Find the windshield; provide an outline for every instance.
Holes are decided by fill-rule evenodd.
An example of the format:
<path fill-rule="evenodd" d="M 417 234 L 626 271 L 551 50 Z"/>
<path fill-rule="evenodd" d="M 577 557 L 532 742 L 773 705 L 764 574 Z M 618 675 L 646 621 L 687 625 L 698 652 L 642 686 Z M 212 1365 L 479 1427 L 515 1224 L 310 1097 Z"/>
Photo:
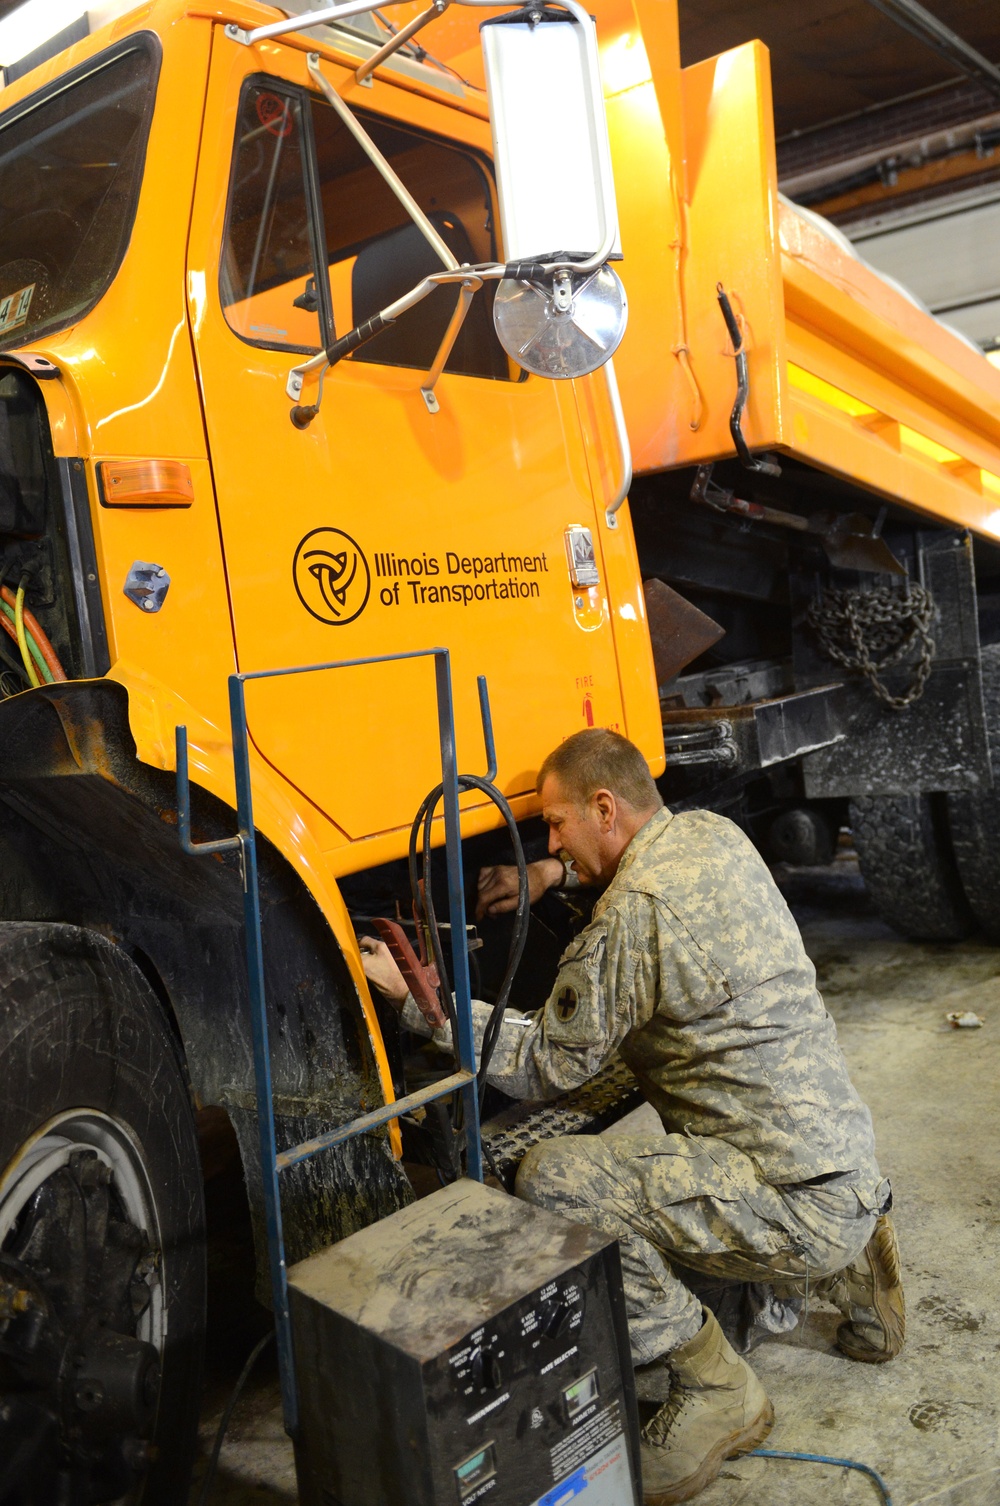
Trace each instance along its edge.
<path fill-rule="evenodd" d="M 110 285 L 127 247 L 141 178 L 157 61 L 150 46 L 131 43 L 128 50 L 87 65 L 86 73 L 60 81 L 55 89 L 0 118 L 0 348 L 23 344 L 35 336 L 72 323 L 89 310 Z"/>

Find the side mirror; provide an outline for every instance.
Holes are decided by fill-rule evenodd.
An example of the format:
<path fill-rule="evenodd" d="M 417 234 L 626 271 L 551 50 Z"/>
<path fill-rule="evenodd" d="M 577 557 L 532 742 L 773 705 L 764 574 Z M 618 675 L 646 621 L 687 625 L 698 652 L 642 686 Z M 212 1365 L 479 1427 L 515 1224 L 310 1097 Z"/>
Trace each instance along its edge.
<path fill-rule="evenodd" d="M 624 334 L 627 307 L 620 281 L 606 262 L 621 255 L 608 135 L 593 21 L 574 0 L 562 9 L 539 4 L 484 22 L 480 28 L 492 129 L 504 260 L 519 275 L 503 280 L 493 309 L 498 335 L 507 352 L 526 369 L 549 377 L 573 378 L 595 370 L 610 358 Z"/>

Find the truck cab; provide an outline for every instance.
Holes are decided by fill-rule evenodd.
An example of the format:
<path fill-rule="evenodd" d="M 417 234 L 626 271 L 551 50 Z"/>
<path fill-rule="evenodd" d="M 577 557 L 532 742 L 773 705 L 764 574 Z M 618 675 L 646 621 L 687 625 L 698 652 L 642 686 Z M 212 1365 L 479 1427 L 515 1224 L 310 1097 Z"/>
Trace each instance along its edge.
<path fill-rule="evenodd" d="M 391 657 L 443 645 L 451 655 L 459 764 L 477 773 L 485 763 L 476 678 L 487 677 L 502 790 L 520 821 L 536 815 L 535 771 L 560 738 L 591 724 L 623 730 L 661 772 L 662 735 L 639 570 L 623 492 L 627 474 L 607 373 L 559 382 L 524 373 L 499 344 L 487 280 L 441 364 L 460 289 L 445 285 L 324 372 L 306 416 L 289 395 L 295 374 L 439 266 L 431 245 L 327 95 L 335 90 L 458 264 L 494 262 L 501 254 L 493 137 L 485 93 L 417 50 L 380 57 L 390 34 L 369 18 L 244 43 L 245 35 L 284 17 L 270 5 L 154 0 L 118 14 L 0 90 L 0 946 L 4 996 L 47 1014 L 47 1052 L 26 1059 L 24 1018 L 9 1009 L 0 1028 L 0 1060 L 31 1089 L 0 1123 L 0 1279 L 11 1313 L 44 1312 L 50 1359 L 28 1384 L 27 1340 L 15 1323 L 5 1362 L 21 1392 L 16 1419 L 0 1427 L 0 1461 L 38 1435 L 25 1457 L 26 1504 L 87 1483 L 88 1500 L 179 1500 L 191 1457 L 204 1303 L 201 1200 L 192 1115 L 224 1110 L 236 1130 L 255 1218 L 262 1220 L 241 927 L 241 862 L 225 850 L 197 865 L 180 849 L 174 783 L 176 726 L 187 726 L 196 838 L 221 841 L 235 824 L 227 680 L 234 672 L 376 658 L 380 663 L 252 684 L 248 704 L 279 1146 L 302 1141 L 393 1097 L 403 1084 L 364 979 L 345 882 L 373 870 L 398 877 L 412 818 L 439 771 L 431 661 Z M 285 1233 L 292 1260 L 407 1201 L 395 1127 L 292 1171 L 284 1184 Z M 72 1244 L 118 1335 L 117 1360 L 91 1333 L 87 1305 L 53 1298 L 35 1250 Z M 92 1426 L 59 1358 L 74 1343 L 102 1396 L 118 1363 L 133 1388 Z M 70 1204 L 117 1226 L 136 1260 L 114 1263 L 84 1223 L 68 1228 Z M 462 834 L 489 838 L 497 813 L 474 793 L 463 798 Z M 86 1109 L 65 1098 L 85 1056 L 97 1076 Z"/>

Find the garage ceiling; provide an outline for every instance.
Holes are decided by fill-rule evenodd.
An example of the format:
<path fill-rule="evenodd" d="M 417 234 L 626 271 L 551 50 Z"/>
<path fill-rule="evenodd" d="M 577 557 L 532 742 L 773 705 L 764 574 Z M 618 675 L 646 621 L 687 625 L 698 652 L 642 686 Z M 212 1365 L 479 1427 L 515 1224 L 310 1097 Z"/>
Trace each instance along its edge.
<path fill-rule="evenodd" d="M 874 205 L 888 199 L 909 207 L 927 197 L 975 186 L 1000 173 L 1000 90 L 982 78 L 968 74 L 884 12 L 911 0 L 797 0 L 680 0 L 682 58 L 688 64 L 757 36 L 767 44 L 771 54 L 779 170 L 783 188 L 801 202 L 811 205 L 847 227 L 854 219 L 870 217 Z M 996 0 L 927 0 L 926 11 L 990 63 L 1000 63 L 1000 19 Z"/>
<path fill-rule="evenodd" d="M 882 12 L 869 0 L 726 0 L 679 0 L 682 56 L 686 65 L 758 37 L 771 51 L 778 142 L 864 111 L 878 111 L 890 102 L 954 85 L 959 76 L 952 66 Z M 991 60 L 1000 62 L 1000 20 L 996 0 L 927 0 L 936 17 Z M 24 0 L 0 0 L 0 19 L 17 9 Z"/>
<path fill-rule="evenodd" d="M 771 50 L 777 132 L 779 139 L 956 80 L 956 69 L 866 0 L 748 0 L 680 0 L 682 57 L 686 65 L 758 36 Z M 1000 18 L 995 0 L 927 0 L 935 16 L 993 62 L 1000 60 Z"/>

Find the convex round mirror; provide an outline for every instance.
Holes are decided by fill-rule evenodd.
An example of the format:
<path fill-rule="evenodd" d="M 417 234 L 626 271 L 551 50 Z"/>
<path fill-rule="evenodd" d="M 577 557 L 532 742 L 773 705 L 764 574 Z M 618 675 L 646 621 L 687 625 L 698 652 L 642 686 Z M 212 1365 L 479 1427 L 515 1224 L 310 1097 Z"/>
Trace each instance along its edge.
<path fill-rule="evenodd" d="M 571 297 L 557 297 L 552 284 L 510 278 L 499 282 L 494 303 L 494 323 L 502 346 L 516 363 L 531 373 L 553 379 L 578 378 L 592 373 L 611 359 L 621 340 L 627 324 L 627 303 L 624 288 L 616 273 L 606 264 L 593 273 L 571 279 Z"/>

